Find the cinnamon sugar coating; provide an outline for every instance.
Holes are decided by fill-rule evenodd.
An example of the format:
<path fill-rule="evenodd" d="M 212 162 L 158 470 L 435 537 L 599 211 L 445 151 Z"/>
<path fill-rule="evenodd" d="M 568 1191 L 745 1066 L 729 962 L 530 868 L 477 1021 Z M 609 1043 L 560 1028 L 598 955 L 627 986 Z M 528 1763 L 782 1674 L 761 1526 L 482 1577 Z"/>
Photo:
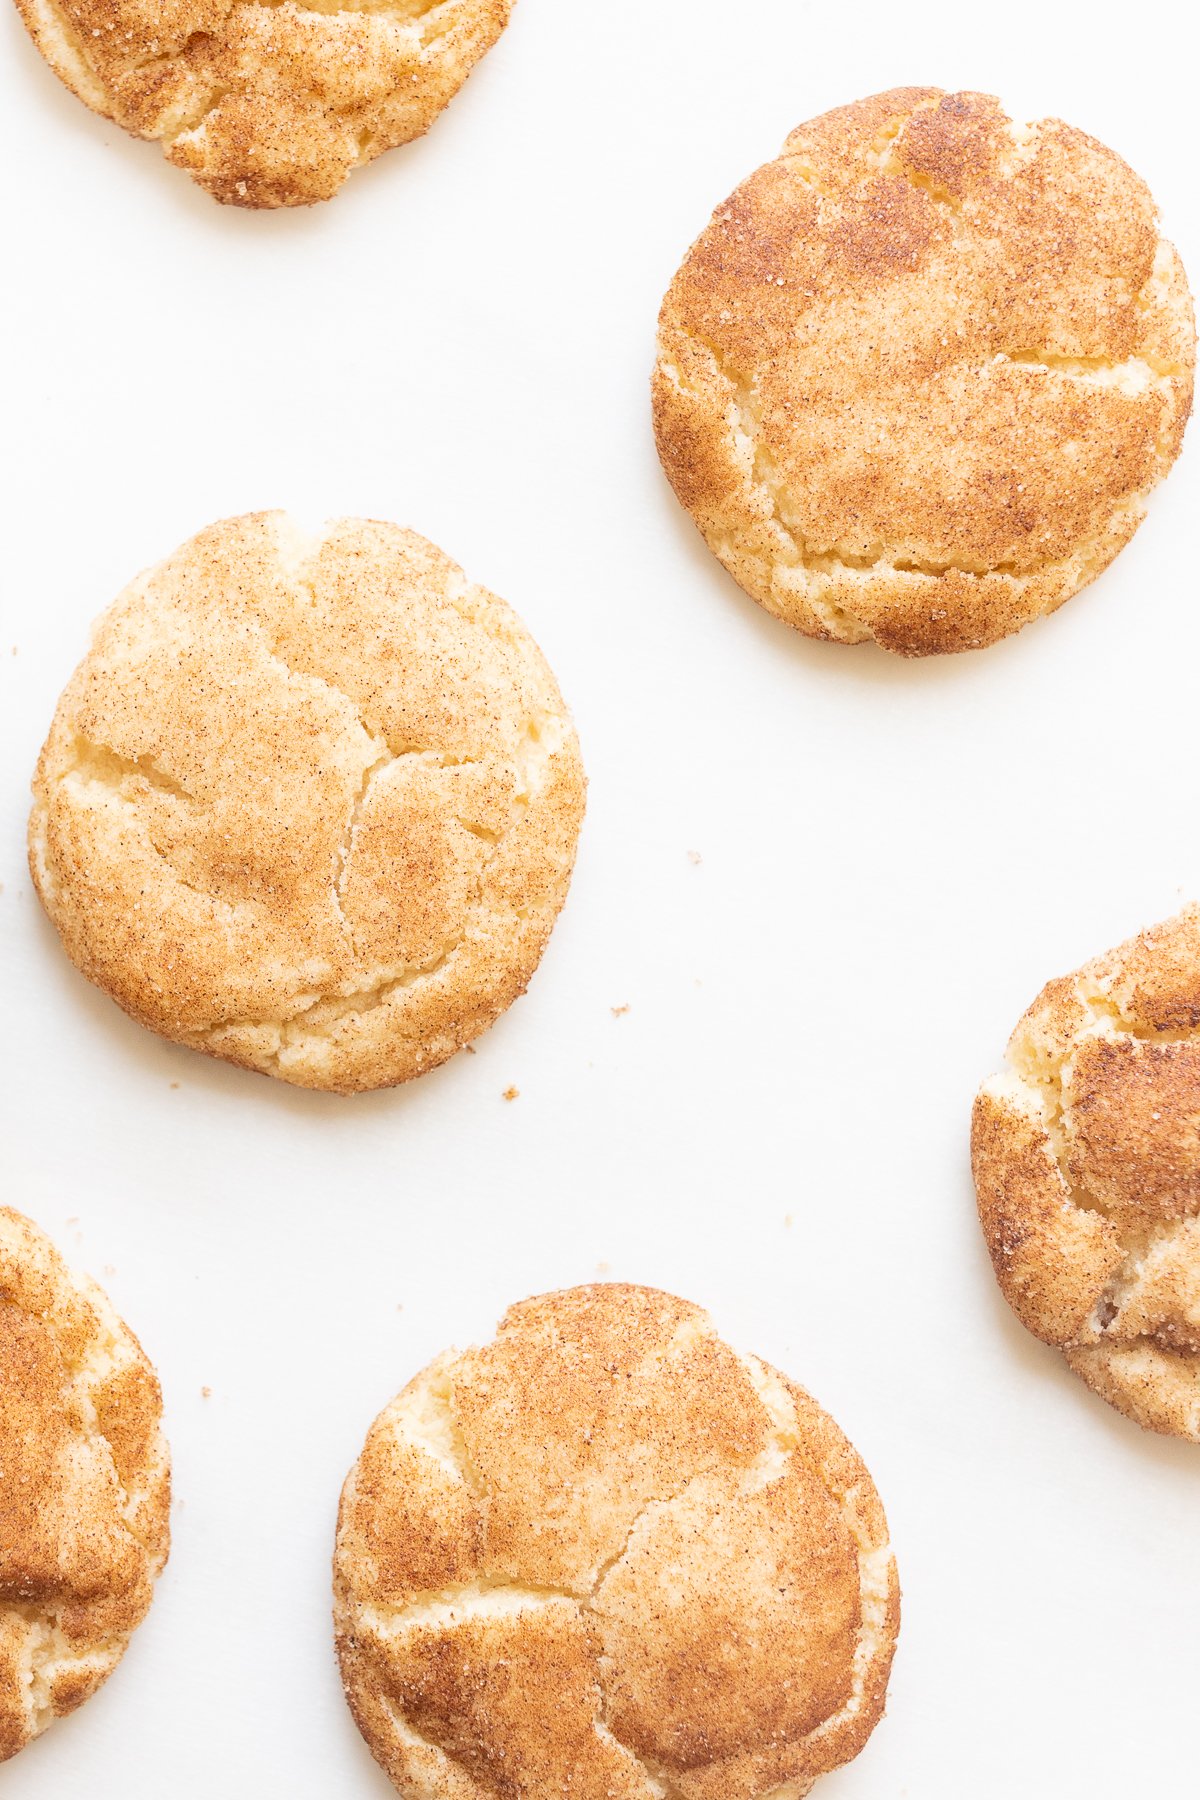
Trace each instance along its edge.
<path fill-rule="evenodd" d="M 371 1749 L 400 1791 L 453 1800 L 536 1800 L 568 1790 L 582 1800 L 795 1800 L 860 1750 L 880 1716 L 898 1625 L 899 1591 L 884 1515 L 865 1466 L 835 1425 L 803 1390 L 760 1362 L 730 1350 L 697 1307 L 652 1289 L 604 1284 L 541 1296 L 510 1308 L 490 1345 L 439 1359 L 407 1385 L 376 1421 L 342 1494 L 335 1560 L 335 1628 L 348 1701 Z"/>
<path fill-rule="evenodd" d="M 341 519 L 309 538 L 278 513 L 221 521 L 134 582 L 95 626 L 91 647 L 62 696 L 35 778 L 29 854 L 36 887 L 74 963 L 143 1025 L 183 1044 L 300 1085 L 347 1092 L 399 1083 L 436 1066 L 488 1026 L 527 987 L 567 891 L 584 803 L 584 781 L 575 731 L 549 668 L 517 616 L 424 539 L 386 523 Z"/>
<path fill-rule="evenodd" d="M 27 27 L 49 65 L 86 104 L 136 136 L 161 141 L 166 156 L 221 202 L 256 209 L 309 204 L 332 197 L 353 169 L 425 132 L 509 22 L 512 0 L 209 0 L 15 0 Z"/>
<path fill-rule="evenodd" d="M 56 1719 L 69 1713 L 94 1693 L 114 1669 L 151 1602 L 154 1584 L 169 1554 L 170 1457 L 161 1431 L 162 1402 L 157 1378 L 141 1347 L 94 1282 L 69 1270 L 47 1238 L 28 1218 L 0 1207 L 0 1761 L 13 1756 Z"/>
<path fill-rule="evenodd" d="M 1142 521 L 1148 494 L 1177 457 L 1192 397 L 1196 339 L 1186 279 L 1144 183 L 1109 149 L 1057 119 L 1016 126 L 991 96 L 917 88 L 887 92 L 826 114 L 795 130 L 778 158 L 758 170 L 721 206 L 685 260 L 662 305 L 652 403 L 660 458 L 675 491 L 728 571 L 766 609 L 808 635 L 916 656 L 986 646 L 1059 605 L 1108 565 Z"/>
<path fill-rule="evenodd" d="M 1019 1023 L 1008 1048 L 1008 1070 L 984 1084 L 975 1102 L 972 1144 L 980 1217 L 1000 1286 L 1019 1318 L 1037 1336 L 1061 1349 L 1073 1369 L 1101 1396 L 1146 1428 L 1200 1442 L 1200 908 L 1192 907 L 1047 985 Z"/>

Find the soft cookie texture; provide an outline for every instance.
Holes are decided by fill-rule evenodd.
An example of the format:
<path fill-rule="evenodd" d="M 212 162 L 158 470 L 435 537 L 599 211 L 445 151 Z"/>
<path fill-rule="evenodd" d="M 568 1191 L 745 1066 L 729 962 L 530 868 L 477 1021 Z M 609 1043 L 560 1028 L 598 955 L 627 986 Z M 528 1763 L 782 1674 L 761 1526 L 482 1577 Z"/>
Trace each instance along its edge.
<path fill-rule="evenodd" d="M 349 1703 L 367 1743 L 400 1792 L 438 1800 L 540 1800 L 568 1792 L 580 1800 L 795 1800 L 861 1749 L 881 1714 L 898 1625 L 899 1590 L 882 1507 L 862 1460 L 806 1392 L 756 1359 L 733 1352 L 698 1307 L 654 1290 L 611 1283 L 551 1294 L 511 1307 L 489 1346 L 440 1358 L 409 1384 L 377 1419 L 341 1496 L 334 1570 L 336 1640 Z"/>
<path fill-rule="evenodd" d="M 981 1220 L 1001 1289 L 1021 1321 L 1039 1338 L 1062 1349 L 1070 1366 L 1103 1398 L 1146 1428 L 1200 1442 L 1200 908 L 1193 907 L 1046 986 L 1020 1022 L 1008 1047 L 1008 1070 L 983 1085 L 974 1108 L 973 1160 Z"/>
<path fill-rule="evenodd" d="M 308 204 L 332 197 L 351 170 L 426 131 L 509 21 L 513 0 L 367 0 L 344 7 L 330 0 L 165 0 L 15 0 L 42 56 L 80 99 L 136 136 L 162 141 L 166 156 L 222 202 L 258 208 Z"/>
<path fill-rule="evenodd" d="M 577 738 L 550 670 L 516 615 L 423 538 L 388 524 L 344 519 L 309 537 L 278 513 L 216 523 L 132 584 L 97 624 L 89 650 L 62 697 L 35 776 L 29 855 L 37 888 L 73 962 L 139 1022 L 181 1043 L 301 1085 L 345 1092 L 399 1083 L 435 1066 L 488 1026 L 526 988 L 567 891 L 585 795 Z"/>
<path fill-rule="evenodd" d="M 1150 491 L 1177 457 L 1191 400 L 1196 340 L 1187 283 L 1177 253 L 1159 234 L 1154 200 L 1141 180 L 1106 147 L 1056 119 L 1017 126 L 988 95 L 917 88 L 890 91 L 826 114 L 793 132 L 779 157 L 753 174 L 714 215 L 672 284 L 661 312 L 652 406 L 661 460 L 675 491 L 728 571 L 765 608 L 808 635 L 916 656 L 987 645 L 1058 606 L 1110 563 L 1141 522 Z"/>
<path fill-rule="evenodd" d="M 0 1760 L 13 1756 L 51 1723 L 88 1699 L 114 1669 L 151 1602 L 154 1582 L 166 1562 L 169 1542 L 170 1462 L 161 1429 L 161 1397 L 157 1379 L 140 1345 L 93 1281 L 71 1272 L 38 1228 L 17 1212 L 0 1207 Z"/>

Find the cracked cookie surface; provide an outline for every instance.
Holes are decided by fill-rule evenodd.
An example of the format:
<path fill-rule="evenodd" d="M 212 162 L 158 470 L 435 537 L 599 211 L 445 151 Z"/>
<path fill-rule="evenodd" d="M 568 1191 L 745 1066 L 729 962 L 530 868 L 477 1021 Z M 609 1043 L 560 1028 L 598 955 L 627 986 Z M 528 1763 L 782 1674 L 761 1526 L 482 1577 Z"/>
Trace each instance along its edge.
<path fill-rule="evenodd" d="M 13 1756 L 51 1723 L 83 1703 L 112 1672 L 151 1603 L 154 1582 L 166 1562 L 169 1542 L 170 1460 L 161 1429 L 161 1397 L 156 1376 L 139 1345 L 95 1283 L 69 1271 L 50 1242 L 31 1221 L 9 1208 L 0 1208 L 0 1760 Z"/>
<path fill-rule="evenodd" d="M 733 578 L 768 610 L 808 635 L 916 656 L 985 646 L 1059 605 L 1107 566 L 1140 524 L 1149 492 L 1177 457 L 1191 401 L 1196 341 L 1186 277 L 1143 182 L 1105 146 L 1055 119 L 1018 127 L 989 95 L 902 88 L 839 109 L 796 129 L 781 151 L 720 206 L 673 281 L 661 311 L 652 405 L 660 459 L 677 495 Z"/>
<path fill-rule="evenodd" d="M 1019 1023 L 1008 1048 L 1008 1070 L 983 1085 L 974 1107 L 972 1151 L 981 1220 L 1001 1289 L 1022 1322 L 1038 1337 L 1062 1350 L 1071 1367 L 1103 1398 L 1146 1428 L 1200 1442 L 1200 908 L 1194 906 L 1048 985 Z"/>
<path fill-rule="evenodd" d="M 857 1755 L 881 1714 L 898 1625 L 899 1591 L 883 1510 L 861 1458 L 805 1391 L 760 1362 L 729 1349 L 700 1308 L 648 1288 L 602 1284 L 533 1298 L 510 1309 L 489 1346 L 440 1358 L 409 1383 L 377 1419 L 341 1496 L 334 1570 L 336 1641 L 349 1703 L 367 1744 L 399 1790 L 439 1800 L 545 1800 L 566 1790 L 586 1800 L 799 1800 L 819 1776 Z"/>
<path fill-rule="evenodd" d="M 566 893 L 583 809 L 584 781 L 575 731 L 549 668 L 519 618 L 423 538 L 389 524 L 341 519 L 310 539 L 278 513 L 220 521 L 133 583 L 96 625 L 89 651 L 63 694 L 35 776 L 29 859 L 37 889 L 74 963 L 138 1021 L 170 1039 L 301 1085 L 347 1091 L 397 1084 L 437 1065 L 484 1029 L 527 987 Z"/>
<path fill-rule="evenodd" d="M 24 22 L 49 65 L 88 106 L 140 137 L 161 140 L 166 156 L 222 202 L 258 208 L 308 204 L 332 197 L 351 170 L 424 133 L 507 25 L 514 0 L 167 0 L 16 0 Z"/>

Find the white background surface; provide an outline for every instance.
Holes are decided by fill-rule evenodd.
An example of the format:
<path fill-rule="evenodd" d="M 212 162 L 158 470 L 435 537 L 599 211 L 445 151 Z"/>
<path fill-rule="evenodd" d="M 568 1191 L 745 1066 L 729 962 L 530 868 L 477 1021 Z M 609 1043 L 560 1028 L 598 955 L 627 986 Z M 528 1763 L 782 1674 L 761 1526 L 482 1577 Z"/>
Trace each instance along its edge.
<path fill-rule="evenodd" d="M 104 1281 L 161 1370 L 177 1473 L 173 1556 L 153 1611 L 109 1687 L 0 1775 L 12 1800 L 384 1799 L 389 1791 L 345 1713 L 331 1652 L 326 1588 L 336 1492 L 376 1409 L 441 1346 L 480 1340 L 510 1299 L 603 1274 L 661 1284 L 710 1305 L 727 1336 L 788 1369 L 831 1409 L 866 1457 L 888 1506 L 906 1595 L 888 1714 L 858 1763 L 820 1786 L 826 1800 L 1070 1800 L 1194 1792 L 1200 1653 L 1200 1450 L 1144 1435 L 1092 1397 L 1003 1307 L 977 1232 L 965 1147 L 971 1096 L 1039 984 L 1200 893 L 1197 775 L 1196 436 L 1119 564 L 1051 621 L 982 654 L 918 664 L 803 642 L 745 600 L 708 554 L 658 472 L 648 425 L 647 384 L 660 293 L 711 209 L 805 117 L 905 81 L 997 90 L 1019 117 L 1055 112 L 1113 144 L 1151 183 L 1194 278 L 1200 269 L 1192 70 L 1167 6 L 809 7 L 782 0 L 654 0 L 639 6 L 521 0 L 511 28 L 425 142 L 388 155 L 317 210 L 269 215 L 231 212 L 67 95 L 6 17 L 2 155 L 7 446 L 0 829 L 6 1193 Z M 27 777 L 90 620 L 135 572 L 216 516 L 269 505 L 390 517 L 422 530 L 518 607 L 550 657 L 577 717 L 592 781 L 572 897 L 532 990 L 470 1055 L 395 1093 L 348 1100 L 306 1094 L 160 1044 L 74 974 L 38 909 L 23 864 Z"/>

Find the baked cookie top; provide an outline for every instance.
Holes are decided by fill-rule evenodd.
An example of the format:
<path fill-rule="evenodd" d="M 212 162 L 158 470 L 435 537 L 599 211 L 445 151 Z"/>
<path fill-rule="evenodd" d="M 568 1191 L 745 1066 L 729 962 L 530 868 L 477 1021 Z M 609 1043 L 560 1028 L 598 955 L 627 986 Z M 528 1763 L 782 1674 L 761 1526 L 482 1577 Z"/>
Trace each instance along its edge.
<path fill-rule="evenodd" d="M 1001 1289 L 1024 1324 L 1044 1341 L 1062 1348 L 1070 1364 L 1096 1392 L 1145 1427 L 1200 1442 L 1200 908 L 1193 907 L 1083 966 L 1075 974 L 1049 982 L 1020 1022 L 1008 1047 L 1008 1070 L 984 1084 L 974 1106 L 973 1159 L 981 1220 Z"/>
<path fill-rule="evenodd" d="M 216 523 L 132 584 L 97 624 L 89 651 L 63 694 L 35 776 L 29 852 L 36 886 L 73 962 L 136 1019 L 168 1038 L 302 1085 L 348 1091 L 396 1084 L 435 1066 L 479 1033 L 527 986 L 567 890 L 585 796 L 577 736 L 549 668 L 517 616 L 424 539 L 388 524 L 342 519 L 310 538 L 277 513 Z"/>
<path fill-rule="evenodd" d="M 34 1223 L 8 1208 L 0 1208 L 0 1760 L 13 1756 L 52 1722 L 82 1704 L 110 1674 L 149 1607 L 155 1579 L 166 1562 L 169 1540 L 170 1460 L 161 1429 L 161 1396 L 155 1373 L 135 1338 L 94 1283 L 70 1270 Z"/>
<path fill-rule="evenodd" d="M 987 645 L 1058 605 L 1102 570 L 1137 529 L 1150 491 L 1176 458 L 1191 403 L 1196 341 L 1190 299 L 1179 257 L 1159 233 L 1155 204 L 1144 183 L 1104 145 L 1056 119 L 1019 126 L 987 95 L 916 88 L 887 92 L 826 114 L 794 131 L 779 157 L 755 173 L 716 211 L 663 301 L 652 401 L 659 454 L 675 491 L 733 577 L 767 609 L 809 635 L 919 655 Z"/>
<path fill-rule="evenodd" d="M 883 1511 L 863 1462 L 816 1402 L 781 1374 L 728 1348 L 700 1308 L 654 1290 L 608 1283 L 547 1295 L 511 1307 L 491 1345 L 439 1359 L 410 1383 L 377 1419 L 341 1497 L 335 1563 L 335 1621 L 348 1702 L 371 1749 L 400 1791 L 460 1800 L 570 1792 L 583 1800 L 733 1800 L 806 1794 L 816 1777 L 856 1755 L 881 1714 L 898 1624 L 898 1584 Z"/>
<path fill-rule="evenodd" d="M 302 205 L 332 197 L 351 170 L 424 133 L 507 25 L 514 0 L 377 0 L 350 7 L 310 0 L 15 0 L 42 56 L 78 97 L 137 136 L 161 140 L 166 156 L 220 201 L 247 207 Z"/>

